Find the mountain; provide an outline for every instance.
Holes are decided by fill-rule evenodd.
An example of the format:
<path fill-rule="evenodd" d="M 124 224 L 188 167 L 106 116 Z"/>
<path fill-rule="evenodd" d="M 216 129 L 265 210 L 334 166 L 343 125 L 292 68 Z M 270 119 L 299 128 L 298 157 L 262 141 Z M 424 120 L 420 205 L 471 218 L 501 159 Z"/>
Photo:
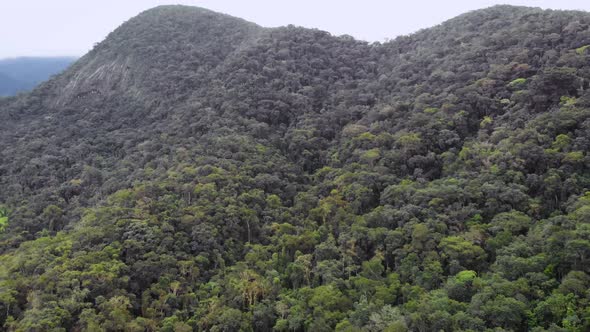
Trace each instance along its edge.
<path fill-rule="evenodd" d="M 18 90 L 19 91 L 24 90 L 25 85 L 26 84 L 16 79 L 1 72 L 0 73 L 0 96 L 4 96 L 16 94 Z"/>
<path fill-rule="evenodd" d="M 31 90 L 40 83 L 61 72 L 77 59 L 75 57 L 17 57 L 19 58 L 0 59 L 0 97 L 14 95 L 18 93 Z"/>
<path fill-rule="evenodd" d="M 470 12 L 436 26 L 380 45 L 295 26 L 265 28 L 233 17 L 194 7 L 165 6 L 151 9 L 124 23 L 84 57 L 29 93 L 0 100 L 0 322 L 7 331 L 254 331 L 584 331 L 590 329 L 590 48 L 590 13 L 501 6 Z"/>

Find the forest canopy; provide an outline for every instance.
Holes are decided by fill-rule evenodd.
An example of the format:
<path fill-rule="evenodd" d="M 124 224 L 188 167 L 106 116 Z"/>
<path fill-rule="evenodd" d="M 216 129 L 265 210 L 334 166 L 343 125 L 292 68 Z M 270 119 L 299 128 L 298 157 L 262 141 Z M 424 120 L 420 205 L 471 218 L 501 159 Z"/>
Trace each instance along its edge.
<path fill-rule="evenodd" d="M 125 23 L 64 72 L 27 94 L 0 100 L 0 326 L 7 331 L 575 331 L 590 331 L 590 13 L 498 6 L 467 13 L 434 27 L 384 43 L 368 43 L 300 27 L 264 28 L 236 18 L 193 7 L 165 6 L 149 10 Z"/>

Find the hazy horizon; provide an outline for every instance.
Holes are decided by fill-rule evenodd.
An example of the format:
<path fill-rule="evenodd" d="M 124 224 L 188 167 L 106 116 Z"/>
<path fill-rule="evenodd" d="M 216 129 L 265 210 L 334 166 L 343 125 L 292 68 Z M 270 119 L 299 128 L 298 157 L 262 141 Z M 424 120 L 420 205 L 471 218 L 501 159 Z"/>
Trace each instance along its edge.
<path fill-rule="evenodd" d="M 127 20 L 147 9 L 166 4 L 181 4 L 201 7 L 242 18 L 266 27 L 274 27 L 292 24 L 309 28 L 316 28 L 327 31 L 335 35 L 350 35 L 360 40 L 380 42 L 436 25 L 463 13 L 500 4 L 519 5 L 548 9 L 581 10 L 590 11 L 590 2 L 579 0 L 568 1 L 544 0 L 501 1 L 489 0 L 459 0 L 433 3 L 429 1 L 417 0 L 410 3 L 388 3 L 384 1 L 366 1 L 360 6 L 358 2 L 329 0 L 321 2 L 306 0 L 295 2 L 282 3 L 262 0 L 254 0 L 247 3 L 225 0 L 152 0 L 125 2 L 106 0 L 99 3 L 92 3 L 69 0 L 57 0 L 46 3 L 35 0 L 10 1 L 0 2 L 0 30 L 12 32 L 3 36 L 3 47 L 0 51 L 0 59 L 22 57 L 78 57 L 83 55 L 115 29 Z"/>

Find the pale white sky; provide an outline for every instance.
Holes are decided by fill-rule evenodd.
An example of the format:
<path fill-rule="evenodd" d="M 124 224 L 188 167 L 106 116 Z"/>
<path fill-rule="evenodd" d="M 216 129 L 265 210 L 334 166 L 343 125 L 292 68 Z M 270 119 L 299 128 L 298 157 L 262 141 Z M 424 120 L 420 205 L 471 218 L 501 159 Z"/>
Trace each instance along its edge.
<path fill-rule="evenodd" d="M 30 55 L 82 55 L 122 23 L 142 11 L 163 4 L 183 4 L 199 6 L 236 16 L 269 27 L 292 24 L 325 30 L 337 35 L 346 34 L 368 41 L 381 41 L 432 26 L 467 11 L 491 6 L 497 4 L 512 4 L 557 9 L 577 9 L 590 11 L 590 0 L 384 0 L 205 0 L 0 0 L 0 58 Z"/>

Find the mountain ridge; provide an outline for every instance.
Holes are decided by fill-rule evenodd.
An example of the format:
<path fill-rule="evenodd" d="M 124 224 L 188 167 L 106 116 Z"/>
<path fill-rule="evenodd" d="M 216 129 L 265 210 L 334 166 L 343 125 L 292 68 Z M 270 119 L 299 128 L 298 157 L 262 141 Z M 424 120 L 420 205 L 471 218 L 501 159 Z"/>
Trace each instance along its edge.
<path fill-rule="evenodd" d="M 6 330 L 261 331 L 504 330 L 522 331 L 587 330 L 590 280 L 588 213 L 590 206 L 590 13 L 498 6 L 466 14 L 434 27 L 384 43 L 369 43 L 301 27 L 266 28 L 211 11 L 179 6 L 166 6 L 147 11 L 123 24 L 68 70 L 28 94 L 0 100 L 0 318 Z"/>
<path fill-rule="evenodd" d="M 186 15 L 188 10 L 191 12 L 190 17 L 195 18 L 199 18 L 225 20 L 226 23 L 238 23 L 248 26 L 259 34 L 266 30 L 266 34 L 286 28 L 287 27 L 269 28 L 264 28 L 250 22 L 228 15 L 214 12 L 203 8 L 190 6 L 176 5 L 163 5 L 145 11 L 124 24 L 118 29 L 107 36 L 104 42 L 97 44 L 96 48 L 90 51 L 85 58 L 94 56 L 103 49 L 107 49 L 112 50 L 119 39 L 128 40 L 128 36 L 123 37 L 127 29 L 131 29 L 134 22 L 138 22 L 143 19 L 158 22 L 158 18 L 166 22 L 175 22 L 179 26 L 183 21 L 175 21 L 173 16 L 179 13 Z M 411 34 L 403 36 L 399 36 L 382 45 L 389 45 L 393 48 L 397 48 L 396 44 L 402 44 L 404 40 L 422 32 L 426 33 L 438 29 L 443 29 L 447 25 L 452 25 L 460 20 L 479 19 L 486 16 L 491 17 L 503 10 L 508 10 L 515 15 L 524 12 L 531 15 L 546 13 L 552 11 L 545 11 L 539 8 L 533 8 L 522 6 L 500 5 L 490 7 L 471 11 L 446 21 L 433 27 L 422 29 Z M 107 75 L 117 77 L 116 72 L 121 72 L 125 73 L 129 66 L 125 64 L 125 60 L 121 60 L 122 63 L 101 64 L 102 68 L 108 68 L 111 66 L 112 75 Z M 90 77 L 102 74 L 99 68 L 98 71 L 83 70 L 84 75 Z M 69 89 L 73 89 L 80 78 L 74 79 L 69 78 L 73 85 L 68 85 Z M 146 45 L 152 43 L 156 44 L 163 40 L 145 40 Z M 561 12 L 573 14 L 580 14 L 585 12 L 579 11 L 563 11 Z M 85 91 L 81 93 L 90 93 L 92 88 L 86 87 Z M 127 49 L 126 45 L 121 45 L 122 49 Z M 160 15 L 169 15 L 165 18 L 161 18 Z M 354 41 L 361 43 L 368 43 L 358 40 Z M 78 66 L 71 71 L 79 70 Z M 165 38 L 163 39 L 174 40 L 174 38 Z M 580 47 L 585 45 L 580 42 Z M 326 31 L 320 33 L 329 34 Z M 339 38 L 337 35 L 332 37 Z M 139 32 L 143 29 L 137 29 Z M 64 101 L 58 101 L 59 104 Z M 377 45 L 381 43 L 373 43 Z"/>

